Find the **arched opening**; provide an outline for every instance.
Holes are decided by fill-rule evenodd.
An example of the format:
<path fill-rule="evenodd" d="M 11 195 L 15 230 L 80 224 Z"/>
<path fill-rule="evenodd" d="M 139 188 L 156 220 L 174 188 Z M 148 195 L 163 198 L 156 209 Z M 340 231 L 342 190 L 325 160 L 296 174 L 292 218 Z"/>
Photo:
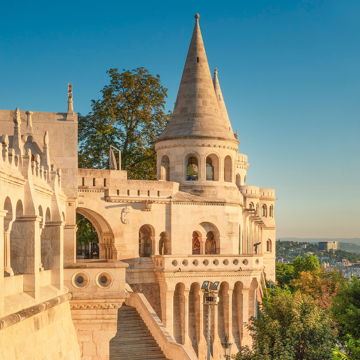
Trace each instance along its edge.
<path fill-rule="evenodd" d="M 201 237 L 202 239 L 201 233 L 197 231 L 194 231 L 192 235 L 192 254 L 194 255 L 203 253 L 202 252 L 201 250 L 202 246 L 202 242 Z"/>
<path fill-rule="evenodd" d="M 272 252 L 272 243 L 270 239 L 268 239 L 266 245 L 266 251 L 268 252 Z"/>
<path fill-rule="evenodd" d="M 159 249 L 159 254 L 162 255 L 171 255 L 171 244 L 170 240 L 169 235 L 167 232 L 163 232 L 160 234 Z"/>
<path fill-rule="evenodd" d="M 184 344 L 185 336 L 185 304 L 184 293 L 185 287 L 183 283 L 178 283 L 175 288 L 173 303 L 173 331 L 175 341 L 180 344 Z"/>
<path fill-rule="evenodd" d="M 254 209 L 254 203 L 252 202 L 250 202 L 249 207 L 250 209 Z"/>
<path fill-rule="evenodd" d="M 76 218 L 77 229 L 76 236 L 76 259 L 100 259 L 99 238 L 98 233 L 95 227 L 91 221 L 84 215 L 80 213 L 76 213 Z M 111 259 L 110 254 L 106 254 L 104 259 Z"/>
<path fill-rule="evenodd" d="M 213 231 L 209 231 L 208 233 L 207 231 L 205 246 L 205 254 L 215 254 L 217 253 L 217 249 L 215 235 Z"/>
<path fill-rule="evenodd" d="M 17 219 L 18 217 L 23 215 L 23 205 L 21 200 L 18 200 L 16 207 L 16 215 Z"/>
<path fill-rule="evenodd" d="M 232 182 L 232 160 L 230 156 L 229 155 L 225 157 L 224 168 L 224 181 L 227 182 Z"/>
<path fill-rule="evenodd" d="M 249 319 L 245 319 L 243 309 L 243 284 L 239 281 L 234 284 L 234 288 L 232 296 L 232 314 L 233 316 L 232 321 L 233 327 L 232 331 L 234 340 L 237 347 L 239 350 L 242 343 L 244 332 L 244 323 Z"/>
<path fill-rule="evenodd" d="M 251 283 L 250 285 L 249 294 L 249 318 L 255 316 L 253 317 L 257 316 L 257 305 L 258 307 L 257 298 L 257 293 L 258 283 L 256 279 L 254 278 Z"/>
<path fill-rule="evenodd" d="M 5 276 L 10 276 L 14 275 L 13 271 L 11 267 L 11 263 L 10 242 L 10 233 L 12 225 L 14 215 L 11 201 L 9 197 L 8 196 L 5 200 L 4 205 L 4 210 L 7 211 L 6 215 L 4 219 L 4 264 Z"/>
<path fill-rule="evenodd" d="M 40 205 L 38 208 L 39 217 L 41 217 L 40 226 L 41 230 L 43 228 L 44 224 L 44 219 L 42 206 Z"/>
<path fill-rule="evenodd" d="M 185 161 L 186 167 L 186 175 L 185 179 L 188 181 L 197 181 L 199 177 L 199 162 L 197 156 L 194 154 L 188 154 L 186 157 Z"/>
<path fill-rule="evenodd" d="M 45 218 L 45 222 L 47 222 L 51 221 L 51 212 L 49 208 L 47 208 Z"/>
<path fill-rule="evenodd" d="M 241 177 L 238 173 L 236 176 L 236 185 L 239 187 L 241 184 Z"/>
<path fill-rule="evenodd" d="M 201 340 L 201 332 L 200 334 L 201 328 L 200 324 L 201 314 L 200 314 L 202 303 L 201 298 L 200 283 L 192 283 L 190 288 L 189 295 L 189 329 L 190 345 L 197 356 L 199 356 L 199 352 L 198 345 Z"/>
<path fill-rule="evenodd" d="M 266 204 L 263 204 L 262 207 L 262 217 L 267 217 L 267 208 Z"/>
<path fill-rule="evenodd" d="M 160 180 L 169 181 L 170 181 L 170 161 L 168 156 L 166 155 L 164 155 L 161 160 L 160 177 L 161 177 Z"/>
<path fill-rule="evenodd" d="M 273 206 L 272 204 L 269 208 L 269 215 L 270 217 L 274 217 L 273 210 Z"/>
<path fill-rule="evenodd" d="M 230 316 L 229 307 L 229 301 L 228 297 L 229 285 L 227 282 L 221 282 L 219 292 L 218 315 L 218 334 L 222 342 L 225 338 L 225 334 L 230 334 L 229 323 L 229 314 Z"/>
<path fill-rule="evenodd" d="M 78 207 L 75 211 L 83 217 L 77 215 L 77 225 L 79 230 L 80 222 L 82 222 L 82 226 L 77 233 L 77 257 L 81 259 L 89 257 L 103 259 L 117 259 L 117 252 L 114 244 L 115 238 L 113 231 L 109 223 L 104 216 L 97 212 L 85 207 Z M 95 235 L 97 235 L 97 240 L 95 236 Z"/>
<path fill-rule="evenodd" d="M 27 263 L 26 259 L 28 252 L 28 248 L 26 245 L 27 228 L 24 229 L 24 224 L 21 220 L 21 216 L 23 216 L 23 205 L 21 200 L 18 200 L 16 206 L 16 216 L 13 223 L 12 223 L 10 235 L 10 262 L 12 270 L 15 275 L 22 274 L 25 272 Z"/>
<path fill-rule="evenodd" d="M 215 154 L 211 154 L 206 157 L 206 180 L 211 181 L 218 181 L 219 179 L 219 159 L 217 155 Z"/>
<path fill-rule="evenodd" d="M 142 225 L 139 231 L 139 256 L 142 257 L 150 257 L 153 253 L 153 251 L 154 231 L 153 227 L 150 225 Z"/>

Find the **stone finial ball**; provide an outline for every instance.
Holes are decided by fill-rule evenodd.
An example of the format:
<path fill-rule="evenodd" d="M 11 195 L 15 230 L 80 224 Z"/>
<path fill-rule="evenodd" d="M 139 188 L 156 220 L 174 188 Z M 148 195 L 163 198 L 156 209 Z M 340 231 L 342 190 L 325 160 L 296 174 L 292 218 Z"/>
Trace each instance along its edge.
<path fill-rule="evenodd" d="M 199 14 L 195 14 L 194 18 L 195 16 L 195 19 L 199 19 L 200 15 Z"/>

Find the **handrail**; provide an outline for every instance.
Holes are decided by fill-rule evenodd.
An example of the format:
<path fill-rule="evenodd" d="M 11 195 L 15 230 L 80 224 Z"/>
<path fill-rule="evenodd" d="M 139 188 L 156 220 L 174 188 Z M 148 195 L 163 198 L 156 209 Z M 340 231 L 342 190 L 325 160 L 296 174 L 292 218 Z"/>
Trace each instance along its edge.
<path fill-rule="evenodd" d="M 129 297 L 125 301 L 126 305 L 134 307 L 138 312 L 156 341 L 162 350 L 165 356 L 170 360 L 197 360 L 197 358 L 193 352 L 186 346 L 176 343 L 163 324 L 143 294 L 133 292 L 129 285 L 127 283 L 125 289 L 129 293 Z"/>

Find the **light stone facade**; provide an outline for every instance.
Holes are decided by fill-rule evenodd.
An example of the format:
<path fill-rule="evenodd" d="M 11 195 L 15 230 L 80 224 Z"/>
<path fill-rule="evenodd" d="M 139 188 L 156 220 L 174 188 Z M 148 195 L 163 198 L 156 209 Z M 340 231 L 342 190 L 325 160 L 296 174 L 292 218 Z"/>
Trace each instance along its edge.
<path fill-rule="evenodd" d="M 125 302 L 136 308 L 168 358 L 181 359 L 203 358 L 206 350 L 205 333 L 206 308 L 202 304 L 201 284 L 205 280 L 220 281 L 219 302 L 212 315 L 212 357 L 217 360 L 222 352 L 221 343 L 227 333 L 235 348 L 252 343 L 244 323 L 256 313 L 257 303 L 261 298 L 264 279 L 275 280 L 275 190 L 246 185 L 246 176 L 249 165 L 247 156 L 238 152 L 238 134 L 233 132 L 222 94 L 216 69 L 212 80 L 199 25 L 197 17 L 172 118 L 156 142 L 158 181 L 130 180 L 124 170 L 77 169 L 77 116 L 73 111 L 72 89 L 69 85 L 68 113 L 49 113 L 0 110 L 0 132 L 6 134 L 2 137 L 0 163 L 0 290 L 0 357 L 14 351 L 29 339 L 26 322 L 37 322 L 30 309 L 39 305 L 43 312 L 59 310 L 60 315 L 40 324 L 40 331 L 48 325 L 62 328 L 66 333 L 63 337 L 49 334 L 59 348 L 64 349 L 56 359 L 109 360 L 109 342 L 116 334 L 117 310 Z M 76 260 L 76 212 L 86 216 L 95 227 L 99 237 L 100 261 Z M 24 334 L 13 344 L 5 340 L 16 327 Z M 158 327 L 150 303 L 166 327 L 167 335 Z M 18 311 L 25 311 L 28 315 L 20 321 L 13 321 Z M 149 303 L 132 291 L 129 287 L 142 290 Z M 16 354 L 14 359 L 32 358 Z M 45 304 L 50 301 L 53 307 L 49 310 Z M 76 332 L 78 345 L 72 340 Z"/>

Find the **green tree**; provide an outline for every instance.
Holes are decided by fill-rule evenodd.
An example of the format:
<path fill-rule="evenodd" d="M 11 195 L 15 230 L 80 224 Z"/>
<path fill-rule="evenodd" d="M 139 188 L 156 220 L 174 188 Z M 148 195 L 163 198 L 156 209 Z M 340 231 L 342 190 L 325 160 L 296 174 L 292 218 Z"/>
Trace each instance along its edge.
<path fill-rule="evenodd" d="M 306 255 L 305 259 L 301 256 L 300 255 L 293 261 L 294 271 L 294 278 L 298 278 L 300 273 L 304 271 L 318 271 L 320 268 L 320 266 L 318 258 L 314 255 L 307 254 L 309 255 Z"/>
<path fill-rule="evenodd" d="M 76 238 L 78 243 L 86 244 L 91 242 L 98 243 L 98 236 L 95 228 L 92 224 L 86 217 L 82 215 L 77 213 L 76 215 L 77 231 Z"/>
<path fill-rule="evenodd" d="M 333 350 L 335 343 L 335 333 L 332 327 L 332 322 L 327 313 L 318 307 L 315 302 L 311 297 L 298 293 L 292 294 L 287 290 L 278 289 L 277 293 L 272 296 L 265 298 L 260 310 L 260 316 L 257 318 L 251 318 L 248 328 L 253 340 L 253 350 L 252 352 L 247 349 L 242 349 L 242 353 L 236 355 L 235 359 L 264 360 L 330 360 L 333 356 Z"/>
<path fill-rule="evenodd" d="M 118 69 L 111 69 L 107 72 L 110 77 L 110 83 L 101 90 L 102 99 L 96 101 L 92 99 L 92 110 L 88 115 L 79 117 L 79 168 L 108 168 L 108 158 L 110 144 L 122 150 L 122 168 L 128 171 L 129 178 L 138 179 L 156 179 L 156 154 L 154 146 L 154 142 L 164 129 L 169 121 L 171 113 L 165 113 L 165 100 L 167 96 L 167 89 L 162 86 L 159 75 L 153 76 L 144 68 L 138 68 L 131 71 L 127 70 L 119 73 Z"/>
<path fill-rule="evenodd" d="M 294 268 L 293 264 L 288 264 L 276 263 L 276 276 L 277 284 L 282 287 L 286 285 L 288 286 L 289 285 L 291 280 L 293 280 L 294 276 Z"/>
<path fill-rule="evenodd" d="M 360 340 L 360 281 L 357 277 L 353 277 L 350 282 L 345 282 L 339 291 L 338 295 L 334 299 L 334 304 L 332 308 L 332 312 L 333 316 L 337 323 L 339 331 L 340 339 L 345 340 L 347 334 L 351 335 L 355 340 Z"/>
<path fill-rule="evenodd" d="M 334 360 L 356 360 L 360 359 L 360 340 L 356 340 L 350 335 L 346 335 L 344 345 L 341 349 L 341 351 L 337 347 L 334 351 Z"/>

